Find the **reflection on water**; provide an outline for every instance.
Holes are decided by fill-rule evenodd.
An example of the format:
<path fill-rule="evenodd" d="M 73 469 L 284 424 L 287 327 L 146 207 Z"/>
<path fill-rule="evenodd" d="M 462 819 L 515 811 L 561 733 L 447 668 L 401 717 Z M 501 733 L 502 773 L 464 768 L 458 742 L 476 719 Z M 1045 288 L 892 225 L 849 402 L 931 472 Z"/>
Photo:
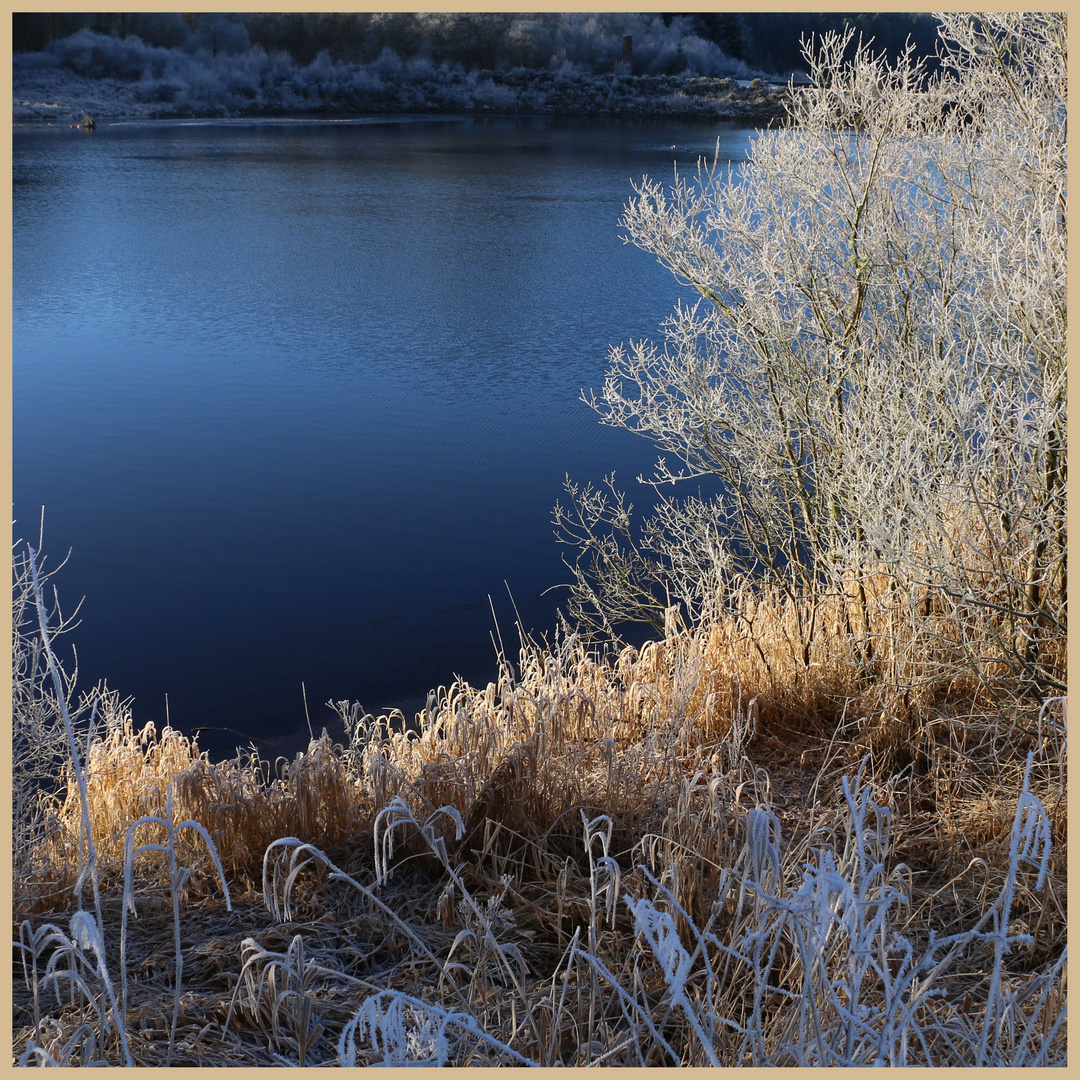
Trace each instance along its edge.
<path fill-rule="evenodd" d="M 302 681 L 315 727 L 333 720 L 326 699 L 354 698 L 373 711 L 397 704 L 419 707 L 427 689 L 459 675 L 482 682 L 493 676 L 495 619 L 512 652 L 515 603 L 528 629 L 550 628 L 559 597 L 542 591 L 567 577 L 548 519 L 565 473 L 592 480 L 615 467 L 626 483 L 653 461 L 648 443 L 601 427 L 577 394 L 601 382 L 608 345 L 655 332 L 680 290 L 651 258 L 622 243 L 616 223 L 633 181 L 714 152 L 741 159 L 750 133 L 700 125 L 581 125 L 507 120 L 447 122 L 103 125 L 93 134 L 19 127 L 14 134 L 14 494 L 18 536 L 31 531 L 46 506 L 46 551 L 73 554 L 58 583 L 69 607 L 86 595 L 76 642 L 82 686 L 100 679 L 135 699 L 136 721 L 164 721 L 165 693 L 174 727 L 231 728 L 291 748 L 305 730 Z M 225 753 L 239 740 L 224 732 L 202 744 Z"/>

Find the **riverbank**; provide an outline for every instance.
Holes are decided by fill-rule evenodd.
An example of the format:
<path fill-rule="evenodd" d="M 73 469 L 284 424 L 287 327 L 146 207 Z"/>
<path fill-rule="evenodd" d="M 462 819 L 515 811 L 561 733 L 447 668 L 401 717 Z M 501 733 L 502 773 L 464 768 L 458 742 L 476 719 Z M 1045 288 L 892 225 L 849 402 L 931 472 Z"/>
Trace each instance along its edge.
<path fill-rule="evenodd" d="M 413 80 L 377 77 L 361 69 L 329 64 L 323 80 L 269 77 L 201 85 L 166 79 L 91 77 L 62 68 L 16 70 L 13 85 L 13 122 L 77 124 L 88 114 L 96 120 L 169 119 L 205 117 L 332 116 L 363 114 L 505 114 L 611 118 L 662 117 L 711 121 L 737 121 L 763 127 L 779 122 L 786 113 L 789 88 L 757 80 L 667 75 L 567 75 L 549 71 L 453 72 Z"/>
<path fill-rule="evenodd" d="M 345 742 L 313 737 L 304 752 L 272 762 L 253 751 L 216 762 L 179 732 L 137 726 L 129 702 L 98 688 L 60 717 L 53 679 L 70 686 L 57 665 L 43 599 L 51 575 L 17 552 L 13 610 L 14 640 L 13 1061 L 42 1065 L 723 1065 L 1041 1065 L 1065 1063 L 1067 858 L 1065 698 L 1030 701 L 971 680 L 944 679 L 912 695 L 909 712 L 862 669 L 835 617 L 818 620 L 812 669 L 800 664 L 791 606 L 768 591 L 686 628 L 671 612 L 661 637 L 640 647 L 588 649 L 575 635 L 524 647 L 493 684 L 434 690 L 414 717 L 366 714 L 357 704 L 338 702 Z M 850 1039 L 851 1003 L 858 999 L 859 1039 Z"/>
<path fill-rule="evenodd" d="M 839 639 L 808 681 L 787 678 L 796 668 L 778 597 L 756 649 L 723 617 L 687 631 L 672 621 L 660 641 L 599 655 L 569 640 L 552 649 L 527 646 L 495 684 L 433 692 L 410 734 L 399 716 L 373 717 L 341 702 L 347 746 L 316 738 L 292 762 L 245 755 L 215 763 L 176 731 L 139 730 L 117 695 L 103 695 L 80 786 L 69 769 L 66 790 L 40 804 L 16 844 L 14 1057 L 30 1064 L 240 1065 L 812 1065 L 1063 1064 L 1066 841 L 1064 700 L 1004 709 L 971 694 L 921 728 L 881 712 Z M 58 1009 L 49 984 L 64 978 L 74 1000 Z M 852 1000 L 859 999 L 859 1039 L 848 1038 Z M 17 730 L 24 730 L 33 710 L 16 707 Z M 26 702 L 43 701 L 32 683 L 22 682 Z"/>

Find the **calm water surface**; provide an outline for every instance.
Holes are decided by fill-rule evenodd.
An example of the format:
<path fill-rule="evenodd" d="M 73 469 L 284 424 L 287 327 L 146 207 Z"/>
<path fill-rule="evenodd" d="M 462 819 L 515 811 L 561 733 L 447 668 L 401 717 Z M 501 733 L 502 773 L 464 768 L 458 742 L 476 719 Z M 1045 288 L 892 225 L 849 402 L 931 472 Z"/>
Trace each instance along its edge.
<path fill-rule="evenodd" d="M 483 683 L 495 675 L 492 602 L 508 650 L 517 655 L 512 595 L 527 630 L 548 630 L 564 594 L 542 592 L 568 578 L 549 520 L 565 476 L 594 481 L 613 468 L 627 484 L 654 459 L 648 442 L 602 427 L 577 394 L 602 382 L 608 345 L 653 334 L 681 291 L 653 258 L 622 242 L 616 219 L 643 173 L 662 179 L 715 151 L 741 161 L 751 133 L 712 125 L 587 125 L 505 120 L 100 125 L 92 135 L 63 128 L 14 129 L 14 512 L 17 536 L 33 536 L 44 505 L 46 553 L 72 556 L 57 581 L 67 608 L 85 596 L 75 642 L 83 688 L 103 678 L 134 701 L 136 722 L 164 722 L 166 693 L 173 727 L 233 729 L 202 734 L 201 745 L 220 755 L 257 737 L 268 752 L 296 749 L 306 732 L 301 682 L 315 727 L 333 725 L 328 698 L 359 700 L 365 709 L 416 708 L 426 691 L 459 675 Z"/>

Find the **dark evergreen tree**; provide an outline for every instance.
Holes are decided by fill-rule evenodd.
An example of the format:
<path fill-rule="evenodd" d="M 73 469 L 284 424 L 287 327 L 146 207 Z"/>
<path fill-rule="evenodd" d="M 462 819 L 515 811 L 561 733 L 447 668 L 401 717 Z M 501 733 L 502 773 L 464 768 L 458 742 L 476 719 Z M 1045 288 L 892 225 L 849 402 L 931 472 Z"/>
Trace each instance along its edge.
<path fill-rule="evenodd" d="M 686 17 L 692 18 L 694 28 L 699 37 L 713 42 L 728 56 L 744 61 L 748 60 L 750 41 L 750 32 L 745 18 L 742 14 L 730 12 L 710 12 L 708 13 L 694 13 Z"/>

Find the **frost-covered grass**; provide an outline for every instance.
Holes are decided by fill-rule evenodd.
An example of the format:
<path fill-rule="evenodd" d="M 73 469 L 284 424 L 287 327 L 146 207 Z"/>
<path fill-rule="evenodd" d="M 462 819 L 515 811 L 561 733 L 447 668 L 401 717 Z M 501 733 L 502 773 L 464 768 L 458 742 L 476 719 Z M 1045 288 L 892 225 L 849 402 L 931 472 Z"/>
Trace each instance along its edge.
<path fill-rule="evenodd" d="M 754 74 L 696 38 L 677 76 L 666 72 L 672 65 L 662 58 L 675 45 L 661 45 L 639 75 L 615 74 L 605 57 L 570 59 L 563 48 L 558 62 L 531 69 L 517 64 L 496 72 L 423 56 L 404 58 L 388 47 L 369 63 L 336 61 L 324 50 L 309 64 L 298 64 L 285 52 L 267 52 L 260 47 L 216 54 L 201 46 L 167 48 L 147 44 L 133 35 L 123 38 L 82 30 L 35 53 L 17 53 L 13 60 L 14 120 L 77 120 L 87 113 L 98 119 L 125 117 L 226 116 L 274 113 L 404 111 L 599 112 L 735 115 L 779 108 L 776 91 L 749 90 L 732 82 Z M 690 97 L 674 93 L 691 86 Z M 616 87 L 620 100 L 611 99 Z"/>
<path fill-rule="evenodd" d="M 597 655 L 571 637 L 549 646 L 527 645 L 494 685 L 440 688 L 410 725 L 336 703 L 351 735 L 345 747 L 318 738 L 290 763 L 251 756 L 213 763 L 177 731 L 137 730 L 127 706 L 105 691 L 76 697 L 57 660 L 38 558 L 24 549 L 14 592 L 23 661 L 16 670 L 16 732 L 61 733 L 69 755 L 65 791 L 34 796 L 41 779 L 24 770 L 17 809 L 14 1056 L 27 1064 L 384 1065 L 1058 1065 L 1065 1063 L 1065 700 L 995 709 L 960 696 L 904 740 L 859 707 L 871 702 L 837 663 L 818 687 L 794 686 L 769 698 L 760 654 L 712 626 L 686 630 L 670 619 L 664 637 L 640 649 Z M 774 626 L 773 677 L 786 642 L 781 621 Z M 822 699 L 847 694 L 839 716 L 820 711 Z M 770 636 L 762 608 L 759 644 Z"/>

